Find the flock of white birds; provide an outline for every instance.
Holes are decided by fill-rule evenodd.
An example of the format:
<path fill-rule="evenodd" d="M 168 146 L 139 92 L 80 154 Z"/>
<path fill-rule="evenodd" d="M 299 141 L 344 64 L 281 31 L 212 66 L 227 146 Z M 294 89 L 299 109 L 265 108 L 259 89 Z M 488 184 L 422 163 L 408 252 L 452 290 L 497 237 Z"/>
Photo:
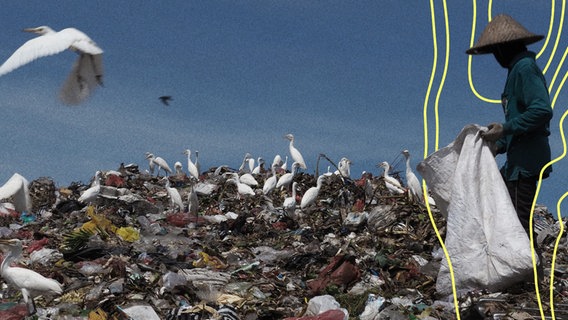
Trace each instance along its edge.
<path fill-rule="evenodd" d="M 11 55 L 0 67 L 0 77 L 39 58 L 57 54 L 68 49 L 78 52 L 78 57 L 66 81 L 60 91 L 60 98 L 64 103 L 73 105 L 79 104 L 92 94 L 97 85 L 102 85 L 103 70 L 102 63 L 102 49 L 84 33 L 74 28 L 67 28 L 57 32 L 46 26 L 35 27 L 23 30 L 40 35 L 26 42 Z M 29 314 L 36 313 L 33 298 L 35 293 L 62 293 L 62 285 L 29 269 L 11 266 L 12 262 L 20 257 L 22 250 L 22 242 L 16 239 L 8 240 L 0 239 L 0 248 L 9 252 L 0 266 L 0 273 L 7 282 L 21 290 L 24 301 L 29 307 Z M 296 198 L 296 183 L 294 177 L 298 170 L 306 170 L 307 166 L 300 152 L 294 145 L 294 135 L 288 134 L 284 136 L 289 142 L 289 152 L 293 162 L 288 173 L 288 155 L 285 161 L 277 154 L 270 167 L 270 175 L 265 181 L 262 187 L 262 194 L 266 196 L 276 189 L 291 190 L 291 196 L 284 198 L 283 211 L 293 219 L 298 205 Z M 20 212 L 29 212 L 32 207 L 26 178 L 16 173 L 0 188 L 0 199 L 12 199 L 11 202 L 0 203 L 0 214 L 10 209 Z M 259 173 L 265 161 L 260 157 L 255 167 L 255 159 L 247 152 L 238 171 L 225 173 L 225 178 L 236 185 L 240 197 L 254 196 L 259 185 L 254 176 Z M 403 187 L 399 181 L 389 175 L 390 165 L 385 161 L 379 165 L 384 170 L 383 175 L 385 185 L 392 194 L 401 194 L 407 192 L 421 202 L 424 202 L 424 193 L 420 184 L 410 166 L 410 154 L 405 149 L 407 188 Z M 174 172 L 164 159 L 148 152 L 146 158 L 149 164 L 149 174 L 164 172 L 164 186 L 169 197 L 171 206 L 175 210 L 185 211 L 185 206 L 179 191 L 171 185 L 168 176 Z M 331 174 L 338 174 L 345 178 L 350 178 L 350 159 L 342 158 L 338 164 L 336 172 L 328 172 L 319 176 L 315 185 L 304 192 L 299 203 L 300 210 L 304 210 L 315 204 L 324 179 Z M 96 200 L 101 190 L 102 172 L 97 171 L 90 187 L 81 194 L 78 200 L 86 205 Z M 195 160 L 191 161 L 191 152 L 188 148 L 184 153 L 187 157 L 187 175 L 195 182 L 199 181 L 200 170 L 197 150 Z M 198 197 L 192 184 L 187 203 L 187 211 L 194 214 L 198 212 Z M 175 173 L 183 174 L 183 166 L 181 162 L 174 163 Z"/>

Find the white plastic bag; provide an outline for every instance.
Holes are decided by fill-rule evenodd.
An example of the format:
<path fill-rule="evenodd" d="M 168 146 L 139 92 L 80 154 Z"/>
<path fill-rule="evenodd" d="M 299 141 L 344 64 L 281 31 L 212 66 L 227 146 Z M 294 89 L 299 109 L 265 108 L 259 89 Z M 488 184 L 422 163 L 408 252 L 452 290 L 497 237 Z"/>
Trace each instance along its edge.
<path fill-rule="evenodd" d="M 467 125 L 452 143 L 432 154 L 419 164 L 417 169 L 426 181 L 438 208 L 447 218 L 447 229 L 445 243 L 453 268 L 456 289 L 487 289 L 493 291 L 500 290 L 524 279 L 532 270 L 532 259 L 529 239 L 519 221 L 506 187 L 493 156 L 487 143 L 480 137 L 479 132 L 486 129 L 476 125 Z M 452 283 L 446 258 L 444 256 L 438 276 L 436 287 L 439 294 L 452 294 Z"/>

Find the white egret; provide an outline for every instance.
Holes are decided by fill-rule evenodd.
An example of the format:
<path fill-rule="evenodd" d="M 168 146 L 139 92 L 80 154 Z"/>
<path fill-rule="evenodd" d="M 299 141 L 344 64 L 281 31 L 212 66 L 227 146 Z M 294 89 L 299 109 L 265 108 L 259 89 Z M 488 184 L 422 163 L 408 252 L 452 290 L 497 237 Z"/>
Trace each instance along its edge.
<path fill-rule="evenodd" d="M 249 186 L 239 181 L 239 177 L 237 173 L 226 173 L 226 175 L 232 176 L 226 181 L 230 181 L 236 184 L 239 195 L 255 195 L 255 193 L 253 189 Z"/>
<path fill-rule="evenodd" d="M 404 189 L 398 180 L 388 175 L 390 167 L 389 163 L 385 161 L 379 164 L 379 166 L 384 169 L 383 178 L 384 178 L 384 182 L 387 188 L 391 194 L 402 194 L 404 193 Z"/>
<path fill-rule="evenodd" d="M 103 51 L 95 42 L 82 32 L 74 28 L 67 28 L 57 32 L 47 26 L 39 26 L 41 27 L 23 29 L 23 31 L 34 33 L 40 36 L 27 41 L 14 52 L 0 67 L 0 76 L 4 75 L 16 69 L 37 59 L 48 56 L 57 54 L 68 49 L 78 52 L 79 56 L 60 92 L 60 97 L 64 103 L 71 104 L 78 104 L 85 100 L 92 92 L 97 85 L 102 85 L 103 68 L 102 65 L 102 55 Z"/>
<path fill-rule="evenodd" d="M 250 173 L 251 171 L 249 167 L 249 158 L 250 160 L 252 156 L 250 153 L 246 153 L 240 166 L 238 171 L 240 172 L 247 173 L 247 172 Z"/>
<path fill-rule="evenodd" d="M 292 187 L 292 193 L 291 197 L 288 197 L 284 199 L 283 205 L 283 209 L 288 217 L 292 218 L 293 220 L 295 217 L 295 211 L 297 203 L 296 198 L 296 194 L 297 182 L 293 182 Z"/>
<path fill-rule="evenodd" d="M 176 205 L 182 212 L 184 208 L 184 207 L 181 196 L 179 192 L 176 188 L 172 187 L 171 186 L 170 182 L 168 177 L 164 177 L 163 180 L 165 180 L 165 188 L 170 199 L 170 205 L 175 209 Z"/>
<path fill-rule="evenodd" d="M 283 174 L 278 180 L 277 185 L 276 183 L 276 188 L 282 188 L 287 187 L 291 185 L 295 174 L 296 174 L 297 169 L 302 165 L 295 161 L 292 165 L 291 172 Z"/>
<path fill-rule="evenodd" d="M 252 159 L 252 155 L 248 160 L 248 172 L 252 172 L 253 171 L 255 166 L 255 161 L 253 157 Z"/>
<path fill-rule="evenodd" d="M 287 170 L 287 168 L 288 156 L 285 156 L 285 161 L 283 162 L 282 163 L 280 167 L 280 169 L 282 172 L 286 172 Z"/>
<path fill-rule="evenodd" d="M 302 197 L 300 204 L 300 208 L 303 210 L 315 203 L 319 194 L 323 181 L 326 177 L 324 175 L 320 175 L 317 180 L 316 186 L 310 188 L 306 191 Z"/>
<path fill-rule="evenodd" d="M 157 176 L 159 176 L 160 170 L 164 170 L 165 174 L 171 174 L 172 170 L 164 159 L 160 157 L 155 157 L 154 154 L 150 153 L 146 153 L 146 159 L 148 159 L 150 168 L 150 172 L 153 173 L 154 167 L 156 164 L 158 167 Z"/>
<path fill-rule="evenodd" d="M 199 171 L 197 167 L 193 161 L 192 163 L 191 157 L 190 159 L 191 153 L 190 149 L 186 149 L 184 152 L 185 155 L 187 155 L 187 163 L 188 161 L 187 167 L 191 177 L 195 178 L 195 179 L 199 180 Z"/>
<path fill-rule="evenodd" d="M 177 161 L 174 164 L 174 168 L 177 176 L 178 175 L 182 175 L 183 173 L 183 167 L 181 163 L 182 162 Z"/>
<path fill-rule="evenodd" d="M 274 166 L 275 165 L 279 167 L 282 166 L 283 162 L 283 161 L 280 155 L 278 154 L 276 154 L 274 158 L 271 166 Z"/>
<path fill-rule="evenodd" d="M 424 196 L 421 185 L 417 177 L 412 170 L 410 163 L 410 154 L 408 150 L 403 150 L 402 153 L 406 159 L 406 175 L 407 185 L 410 191 L 411 196 L 418 199 L 422 204 L 424 201 Z"/>
<path fill-rule="evenodd" d="M 22 242 L 18 239 L 0 239 L 0 245 L 3 250 L 9 250 L 8 254 L 4 258 L 0 267 L 0 273 L 2 277 L 8 284 L 20 289 L 24 301 L 28 307 L 28 312 L 33 315 L 36 311 L 34 297 L 36 294 L 49 293 L 62 294 L 63 290 L 62 285 L 55 280 L 46 277 L 32 270 L 19 267 L 10 267 L 11 263 L 19 258 L 22 253 Z"/>
<path fill-rule="evenodd" d="M 198 213 L 199 205 L 198 197 L 197 193 L 193 184 L 191 184 L 191 189 L 188 195 L 188 212 L 195 215 Z"/>
<path fill-rule="evenodd" d="M 265 161 L 262 157 L 259 157 L 257 160 L 258 165 L 252 170 L 252 174 L 259 174 L 263 172 L 264 171 L 264 167 Z"/>
<path fill-rule="evenodd" d="M 284 137 L 290 141 L 289 146 L 289 148 L 290 154 L 294 162 L 298 162 L 300 164 L 300 168 L 305 169 L 307 169 L 304 159 L 300 152 L 294 145 L 294 138 L 293 134 L 288 134 L 284 136 Z"/>
<path fill-rule="evenodd" d="M 276 168 L 280 165 L 276 163 L 273 163 L 272 167 L 271 165 L 271 170 L 272 174 L 270 177 L 265 180 L 263 187 L 263 194 L 267 196 L 270 192 L 274 190 L 277 184 L 277 181 Z"/>
<path fill-rule="evenodd" d="M 79 202 L 86 204 L 95 201 L 100 193 L 101 187 L 100 183 L 101 173 L 100 171 L 96 171 L 93 181 L 90 187 L 83 192 L 78 199 Z"/>
<path fill-rule="evenodd" d="M 239 176 L 239 180 L 240 182 L 250 186 L 253 187 L 258 185 L 258 183 L 254 177 L 251 173 L 245 173 Z"/>
<path fill-rule="evenodd" d="M 338 170 L 335 171 L 335 174 L 339 174 L 340 175 L 344 178 L 350 178 L 350 170 L 351 160 L 345 157 L 342 157 L 339 162 L 338 165 Z"/>
<path fill-rule="evenodd" d="M 29 184 L 27 180 L 21 175 L 15 172 L 9 180 L 0 188 L 0 200 L 5 199 L 12 198 L 13 202 L 14 208 L 17 212 L 30 211 L 32 208 L 32 203 L 31 198 L 29 192 Z"/>

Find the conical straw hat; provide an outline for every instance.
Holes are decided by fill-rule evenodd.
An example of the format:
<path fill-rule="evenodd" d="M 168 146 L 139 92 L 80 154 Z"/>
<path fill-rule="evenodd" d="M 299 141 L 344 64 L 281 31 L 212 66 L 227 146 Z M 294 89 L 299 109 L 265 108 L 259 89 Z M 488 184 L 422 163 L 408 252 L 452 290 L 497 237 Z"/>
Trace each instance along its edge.
<path fill-rule="evenodd" d="M 484 54 L 491 53 L 493 48 L 495 45 L 513 42 L 521 42 L 526 45 L 534 43 L 543 39 L 544 35 L 537 35 L 530 32 L 511 17 L 507 15 L 502 14 L 493 18 L 485 28 L 475 45 L 466 51 L 467 54 Z"/>

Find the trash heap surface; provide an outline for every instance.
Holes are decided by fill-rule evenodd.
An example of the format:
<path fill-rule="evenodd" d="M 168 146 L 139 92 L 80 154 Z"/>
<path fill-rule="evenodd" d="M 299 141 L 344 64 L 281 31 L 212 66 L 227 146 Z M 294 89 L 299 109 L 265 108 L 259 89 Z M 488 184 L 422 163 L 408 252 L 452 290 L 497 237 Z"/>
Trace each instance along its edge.
<path fill-rule="evenodd" d="M 291 214 L 283 209 L 283 200 L 291 195 L 291 186 L 276 189 L 265 195 L 262 190 L 263 183 L 272 174 L 264 172 L 254 175 L 258 183 L 254 195 L 239 194 L 237 185 L 228 181 L 230 168 L 213 168 L 201 175 L 199 181 L 192 181 L 184 173 L 166 177 L 183 199 L 183 209 L 176 205 L 165 187 L 165 178 L 139 172 L 137 165 L 121 166 L 120 170 L 101 172 L 98 194 L 87 203 L 77 200 L 92 184 L 74 183 L 66 187 L 56 187 L 51 178 L 40 178 L 30 183 L 29 190 L 33 205 L 30 213 L 6 209 L 1 214 L 0 238 L 19 238 L 26 244 L 19 264 L 63 283 L 64 291 L 60 296 L 43 295 L 36 298 L 37 312 L 34 317 L 42 319 L 425 319 L 456 319 L 453 297 L 437 296 L 435 285 L 441 258 L 439 240 L 445 236 L 445 220 L 433 205 L 429 211 L 406 195 L 390 195 L 382 178 L 367 173 L 357 179 L 344 178 L 336 174 L 327 174 L 314 205 L 300 210 L 300 199 L 309 188 L 315 186 L 317 177 L 301 172 L 294 176 L 298 206 Z M 521 319 L 540 318 L 537 295 L 529 280 L 504 292 L 486 292 L 481 289 L 458 293 L 457 298 L 461 319 Z M 537 207 L 535 225 L 545 261 L 545 275 L 539 291 L 545 313 L 551 314 L 550 285 L 552 279 L 554 288 L 553 299 L 557 319 L 567 318 L 568 281 L 565 236 L 558 241 L 554 278 L 549 275 L 560 225 L 543 207 Z M 1 292 L 0 319 L 24 319 L 26 310 L 18 289 L 4 284 Z M 196 194 L 199 207 L 187 205 Z"/>

